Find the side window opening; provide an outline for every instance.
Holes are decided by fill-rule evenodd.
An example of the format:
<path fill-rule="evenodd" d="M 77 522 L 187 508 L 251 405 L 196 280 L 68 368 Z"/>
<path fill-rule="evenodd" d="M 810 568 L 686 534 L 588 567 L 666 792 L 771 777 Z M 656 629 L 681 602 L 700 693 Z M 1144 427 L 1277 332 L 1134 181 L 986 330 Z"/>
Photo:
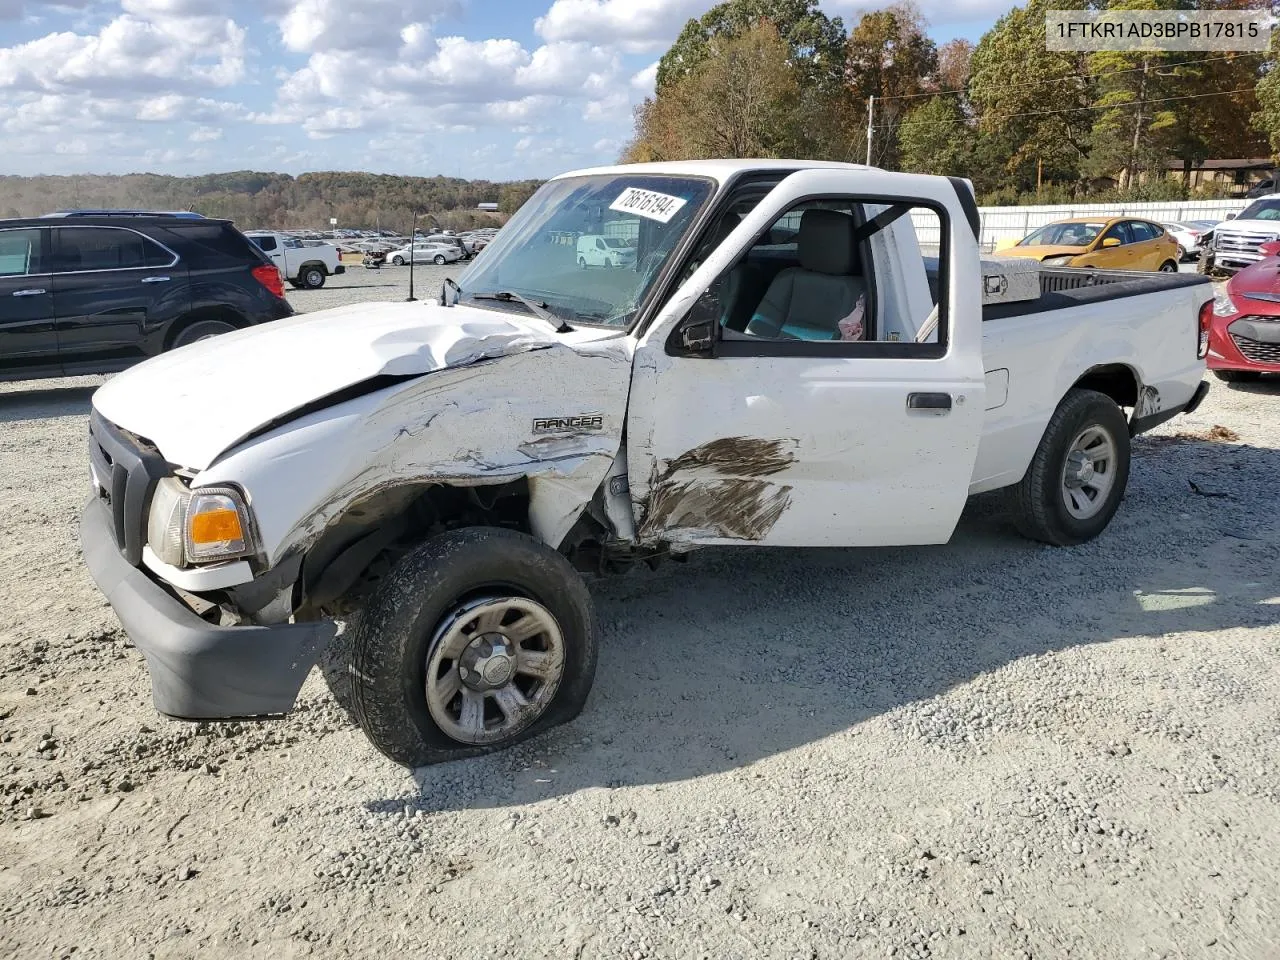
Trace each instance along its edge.
<path fill-rule="evenodd" d="M 153 241 L 131 230 L 106 227 L 55 228 L 55 272 L 74 272 L 145 268 L 170 264 L 174 257 Z"/>
<path fill-rule="evenodd" d="M 780 215 L 709 289 L 707 297 L 719 312 L 720 340 L 726 344 L 809 343 L 821 351 L 823 344 L 847 343 L 919 345 L 930 357 L 947 341 L 942 293 L 947 287 L 944 248 L 945 219 L 933 208 L 908 202 L 867 201 L 844 196 L 805 200 Z"/>
<path fill-rule="evenodd" d="M 0 277 L 25 276 L 40 272 L 40 230 L 35 228 L 0 231 Z"/>

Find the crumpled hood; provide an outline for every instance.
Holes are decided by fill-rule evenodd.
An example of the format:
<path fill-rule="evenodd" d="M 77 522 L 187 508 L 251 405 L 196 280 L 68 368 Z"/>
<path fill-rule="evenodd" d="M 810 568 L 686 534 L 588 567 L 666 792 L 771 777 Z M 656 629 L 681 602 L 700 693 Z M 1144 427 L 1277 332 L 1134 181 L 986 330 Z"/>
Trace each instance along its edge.
<path fill-rule="evenodd" d="M 538 349 L 613 335 L 611 331 L 583 329 L 561 336 L 535 318 L 464 306 L 444 307 L 434 303 L 406 302 L 402 303 L 368 303 L 305 314 L 206 340 L 142 363 L 113 378 L 93 395 L 93 405 L 106 419 L 154 443 L 169 462 L 199 471 L 207 468 L 220 454 L 264 425 L 347 388 L 380 376 L 406 377 Z"/>

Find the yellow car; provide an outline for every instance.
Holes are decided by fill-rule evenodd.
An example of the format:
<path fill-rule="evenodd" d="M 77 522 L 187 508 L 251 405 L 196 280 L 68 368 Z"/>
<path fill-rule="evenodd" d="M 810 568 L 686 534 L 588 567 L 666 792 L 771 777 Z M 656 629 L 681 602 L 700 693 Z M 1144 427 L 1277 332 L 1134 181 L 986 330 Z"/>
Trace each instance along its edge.
<path fill-rule="evenodd" d="M 1147 220 L 1128 218 L 1101 218 L 1093 217 L 1058 221 L 1039 228 L 1012 246 L 999 251 L 1000 256 L 1030 258 L 1050 266 L 1088 267 L 1101 269 L 1144 270 L 1177 273 L 1179 256 L 1178 241 L 1160 225 Z"/>

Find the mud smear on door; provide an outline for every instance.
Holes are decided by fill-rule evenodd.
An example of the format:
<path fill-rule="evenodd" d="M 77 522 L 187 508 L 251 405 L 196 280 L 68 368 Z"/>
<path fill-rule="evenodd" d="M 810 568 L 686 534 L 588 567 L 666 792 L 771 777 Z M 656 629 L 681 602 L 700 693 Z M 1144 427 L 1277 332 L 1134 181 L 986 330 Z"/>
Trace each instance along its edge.
<path fill-rule="evenodd" d="M 768 440 L 737 437 L 711 441 L 666 462 L 665 470 L 655 471 L 641 533 L 643 540 L 660 536 L 670 540 L 713 538 L 754 541 L 763 539 L 790 505 L 792 487 L 757 479 L 785 471 L 795 460 L 797 441 L 788 439 Z M 712 473 L 717 478 L 692 476 L 681 480 L 680 474 Z"/>

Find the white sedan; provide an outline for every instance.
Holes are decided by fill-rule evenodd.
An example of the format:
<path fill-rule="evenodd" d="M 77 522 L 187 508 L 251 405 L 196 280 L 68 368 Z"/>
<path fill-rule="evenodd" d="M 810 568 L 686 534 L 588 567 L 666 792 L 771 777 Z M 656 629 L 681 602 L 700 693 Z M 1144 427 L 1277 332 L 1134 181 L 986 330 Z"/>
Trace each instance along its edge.
<path fill-rule="evenodd" d="M 1181 260 L 1190 257 L 1198 257 L 1200 250 L 1200 237 L 1206 230 L 1199 224 L 1180 222 L 1169 222 L 1161 224 L 1169 234 L 1175 238 L 1179 245 Z"/>
<path fill-rule="evenodd" d="M 405 247 L 392 251 L 388 257 L 388 261 L 394 265 L 401 266 L 409 262 L 420 263 L 434 263 L 438 265 L 454 262 L 462 258 L 462 252 L 456 245 L 436 244 L 415 244 L 410 247 Z"/>

